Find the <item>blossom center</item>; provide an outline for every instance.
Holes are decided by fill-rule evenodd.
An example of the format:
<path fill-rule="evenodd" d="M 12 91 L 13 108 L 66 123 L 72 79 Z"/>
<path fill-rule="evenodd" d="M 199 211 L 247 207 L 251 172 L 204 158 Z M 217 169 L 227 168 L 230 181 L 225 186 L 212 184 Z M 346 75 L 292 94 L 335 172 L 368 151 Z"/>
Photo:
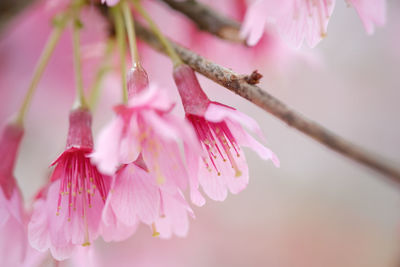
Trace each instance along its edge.
<path fill-rule="evenodd" d="M 94 198 L 97 191 L 103 201 L 106 199 L 106 187 L 104 183 L 103 177 L 99 172 L 96 167 L 90 163 L 90 159 L 86 155 L 86 151 L 77 151 L 64 153 L 63 158 L 59 160 L 57 168 L 60 168 L 61 176 L 58 203 L 56 216 L 60 214 L 62 201 L 67 201 L 68 205 L 68 221 L 70 221 L 73 212 L 78 212 L 84 218 L 86 218 L 86 213 L 87 209 L 92 207 Z"/>
<path fill-rule="evenodd" d="M 219 177 L 221 175 L 221 171 L 216 163 L 218 156 L 225 163 L 228 159 L 235 172 L 235 176 L 239 178 L 242 174 L 237 164 L 235 157 L 240 157 L 240 148 L 225 121 L 217 122 L 209 122 L 203 117 L 191 114 L 186 116 L 193 125 L 199 139 L 208 154 L 208 158 L 203 158 L 204 163 L 210 172 L 214 169 Z"/>

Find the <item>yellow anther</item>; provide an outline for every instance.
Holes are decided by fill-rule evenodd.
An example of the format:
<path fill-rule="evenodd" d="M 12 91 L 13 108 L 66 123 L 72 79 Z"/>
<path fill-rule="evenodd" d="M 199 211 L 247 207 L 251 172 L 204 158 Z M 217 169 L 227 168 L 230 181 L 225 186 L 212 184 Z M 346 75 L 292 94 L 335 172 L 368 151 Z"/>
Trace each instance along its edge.
<path fill-rule="evenodd" d="M 243 174 L 242 173 L 240 170 L 236 169 L 235 176 L 235 177 L 239 177 Z"/>
<path fill-rule="evenodd" d="M 152 223 L 152 236 L 155 237 L 159 236 L 161 234 L 157 231 L 155 223 Z"/>

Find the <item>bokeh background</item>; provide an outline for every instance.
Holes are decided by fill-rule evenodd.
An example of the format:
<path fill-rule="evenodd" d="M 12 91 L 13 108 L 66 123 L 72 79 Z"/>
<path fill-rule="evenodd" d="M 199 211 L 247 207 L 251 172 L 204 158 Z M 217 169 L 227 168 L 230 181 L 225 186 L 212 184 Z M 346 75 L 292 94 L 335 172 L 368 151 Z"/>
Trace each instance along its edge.
<path fill-rule="evenodd" d="M 96 266 L 260 266 L 285 267 L 400 267 L 400 187 L 387 182 L 384 177 L 331 151 L 286 125 L 245 100 L 199 76 L 201 84 L 212 99 L 233 106 L 256 119 L 267 137 L 268 145 L 280 158 L 281 166 L 278 170 L 269 162 L 264 162 L 252 151 L 246 150 L 250 173 L 250 184 L 241 194 L 229 196 L 225 202 L 208 201 L 203 208 L 193 207 L 196 215 L 187 237 L 164 240 L 152 237 L 149 229 L 143 225 L 129 240 L 118 243 L 105 243 L 100 240 L 94 245 Z M 242 73 L 249 73 L 256 68 L 265 75 L 260 86 L 290 106 L 349 140 L 377 154 L 395 166 L 400 166 L 400 14 L 400 2 L 388 1 L 387 26 L 378 29 L 373 36 L 367 36 L 355 11 L 339 0 L 328 27 L 328 36 L 314 49 L 304 48 L 294 51 L 280 43 L 272 45 L 272 52 L 249 52 L 250 48 L 239 47 L 213 38 L 204 33 L 195 32 L 191 22 L 156 1 L 147 2 L 150 12 L 168 35 L 215 61 Z M 45 183 L 50 172 L 49 165 L 63 149 L 67 128 L 67 115 L 73 101 L 73 82 L 70 37 L 66 32 L 40 84 L 27 120 L 26 132 L 15 173 L 29 209 L 36 191 Z M 21 101 L 33 69 L 50 29 L 46 19 L 51 17 L 51 10 L 45 15 L 38 12 L 38 6 L 15 19 L 0 41 L 0 119 L 2 124 L 13 114 Z M 178 99 L 171 77 L 172 66 L 166 58 L 141 45 L 140 49 L 144 63 L 151 79 L 169 88 L 172 98 Z M 116 74 L 112 73 L 105 79 L 101 98 L 94 117 L 94 134 L 113 116 L 110 107 L 118 102 Z M 85 33 L 100 31 L 105 26 L 90 22 L 93 15 L 89 10 L 85 16 Z M 229 0 L 212 5 L 225 5 L 219 11 L 231 14 Z M 182 115 L 182 108 L 177 104 L 176 112 Z M 34 34 L 25 35 L 34 28 L 38 31 Z M 87 60 L 90 67 L 91 56 L 88 51 Z M 70 261 L 69 266 L 83 266 Z M 103 37 L 99 32 L 94 39 Z"/>

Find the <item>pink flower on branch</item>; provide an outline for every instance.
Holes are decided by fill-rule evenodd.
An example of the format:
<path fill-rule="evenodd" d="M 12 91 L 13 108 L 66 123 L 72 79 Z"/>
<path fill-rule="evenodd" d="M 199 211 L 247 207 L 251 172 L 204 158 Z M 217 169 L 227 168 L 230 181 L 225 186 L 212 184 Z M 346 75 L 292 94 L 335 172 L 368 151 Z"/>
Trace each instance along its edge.
<path fill-rule="evenodd" d="M 49 247 L 54 259 L 61 260 L 68 258 L 72 253 L 75 246 L 79 245 L 88 246 L 99 234 L 101 214 L 108 191 L 108 184 L 104 177 L 90 161 L 87 156 L 92 152 L 93 146 L 91 127 L 91 115 L 88 110 L 78 109 L 71 111 L 69 118 L 70 122 L 66 149 L 54 163 L 55 167 L 48 190 L 36 200 L 32 217 L 28 227 L 30 244 L 40 251 L 46 251 Z"/>
<path fill-rule="evenodd" d="M 190 174 L 190 186 L 192 203 L 202 206 L 206 202 L 198 189 L 200 184 L 207 196 L 215 200 L 222 201 L 226 198 L 228 190 L 234 194 L 238 193 L 246 187 L 249 179 L 247 163 L 243 152 L 240 146 L 246 146 L 251 148 L 259 154 L 265 160 L 271 159 L 276 166 L 279 166 L 279 161 L 274 153 L 257 141 L 243 129 L 242 124 L 262 137 L 261 131 L 255 120 L 232 108 L 219 103 L 210 101 L 201 88 L 197 79 L 192 69 L 186 65 L 181 65 L 174 70 L 174 78 L 179 91 L 186 114 L 186 118 L 190 121 L 193 126 L 204 153 L 199 153 L 195 151 L 189 146 L 185 145 L 185 152 L 187 157 L 188 167 Z"/>
<path fill-rule="evenodd" d="M 165 188 L 169 188 L 173 192 L 178 188 L 184 190 L 186 186 L 187 174 L 186 169 L 179 148 L 179 143 L 182 139 L 184 143 L 196 146 L 194 135 L 193 131 L 188 123 L 174 116 L 171 111 L 174 106 L 166 94 L 166 91 L 153 84 L 147 85 L 147 76 L 143 70 L 136 69 L 129 75 L 128 86 L 130 98 L 128 105 L 120 105 L 115 107 L 116 116 L 110 124 L 103 129 L 99 136 L 95 151 L 91 156 L 93 161 L 103 173 L 112 175 L 118 168 L 122 164 L 128 164 L 134 162 L 141 154 L 149 171 L 153 173 L 157 184 Z M 143 76 L 134 72 L 143 72 Z"/>
<path fill-rule="evenodd" d="M 91 156 L 93 162 L 97 164 L 100 170 L 107 174 L 114 175 L 109 196 L 103 214 L 104 229 L 103 234 L 109 240 L 120 240 L 126 238 L 135 231 L 137 224 L 141 222 L 152 227 L 154 234 L 168 237 L 173 233 L 180 235 L 185 235 L 188 228 L 187 214 L 193 213 L 179 191 L 185 189 L 188 175 L 180 152 L 179 143 L 182 139 L 184 143 L 197 147 L 197 143 L 189 123 L 177 118 L 170 113 L 174 105 L 168 98 L 165 92 L 153 84 L 149 85 L 146 71 L 139 66 L 135 66 L 128 74 L 128 80 L 129 104 L 115 107 L 116 117 L 100 134 L 95 152 Z M 158 232 L 158 224 L 163 231 Z M 174 198 L 180 200 L 174 202 Z M 175 204 L 171 208 L 171 202 Z M 121 229 L 127 229 L 124 233 Z"/>
<path fill-rule="evenodd" d="M 1 133 L 0 146 L 0 237 L 0 266 L 17 266 L 21 265 L 24 259 L 27 242 L 25 228 L 25 219 L 21 194 L 13 174 L 14 168 L 19 146 L 24 132 L 22 127 L 12 124 L 7 124 Z"/>
<path fill-rule="evenodd" d="M 126 238 L 134 232 L 138 223 L 141 222 L 150 226 L 153 231 L 153 235 L 160 235 L 161 237 L 168 238 L 174 233 L 179 236 L 185 236 L 188 230 L 188 214 L 194 216 L 192 211 L 178 188 L 174 193 L 163 190 L 156 182 L 152 173 L 147 170 L 142 158 L 140 157 L 136 162 L 125 165 L 118 170 L 113 179 L 110 192 L 103 213 L 103 218 L 104 224 L 107 228 L 107 236 L 113 240 L 121 240 Z M 121 233 L 120 229 L 128 229 Z"/>

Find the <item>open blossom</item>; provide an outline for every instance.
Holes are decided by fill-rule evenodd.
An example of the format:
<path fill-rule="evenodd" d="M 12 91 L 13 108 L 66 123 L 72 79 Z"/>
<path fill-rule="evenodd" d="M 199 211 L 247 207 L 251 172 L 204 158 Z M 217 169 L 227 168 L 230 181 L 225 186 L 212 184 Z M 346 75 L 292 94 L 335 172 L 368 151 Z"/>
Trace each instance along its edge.
<path fill-rule="evenodd" d="M 114 174 L 110 191 L 103 214 L 104 227 L 102 236 L 110 240 L 120 240 L 126 238 L 134 232 L 139 221 L 152 227 L 154 234 L 159 234 L 163 237 L 168 237 L 173 233 L 181 236 L 186 234 L 188 227 L 187 215 L 193 213 L 179 191 L 185 189 L 187 182 L 187 172 L 181 156 L 178 142 L 182 140 L 187 143 L 192 143 L 196 147 L 194 134 L 188 123 L 173 116 L 170 112 L 174 105 L 163 91 L 155 85 L 149 84 L 146 72 L 139 64 L 131 70 L 128 77 L 129 104 L 115 107 L 117 115 L 114 119 L 101 133 L 98 139 L 96 150 L 91 156 L 94 163 L 98 164 L 99 170 L 110 175 Z M 160 225 L 161 231 L 157 231 L 157 225 Z"/>
<path fill-rule="evenodd" d="M 179 144 L 181 140 L 186 143 L 191 143 L 195 144 L 194 134 L 188 123 L 174 116 L 171 111 L 174 106 L 166 94 L 166 91 L 153 84 L 147 85 L 147 74 L 145 79 L 144 77 L 145 73 L 143 69 L 134 68 L 128 79 L 128 88 L 130 92 L 129 104 L 115 107 L 116 116 L 110 124 L 103 129 L 99 136 L 95 151 L 91 156 L 93 162 L 97 164 L 100 171 L 106 174 L 113 174 L 121 164 L 133 163 L 141 154 L 149 171 L 153 173 L 158 184 L 164 188 L 168 188 L 173 192 L 178 188 L 185 189 L 187 182 L 187 172 L 180 153 Z"/>
<path fill-rule="evenodd" d="M 0 237 L 0 266 L 4 266 L 8 267 L 21 265 L 23 260 L 27 243 L 24 222 L 25 218 L 24 217 L 22 197 L 13 175 L 15 163 L 19 147 L 23 134 L 23 129 L 19 126 L 11 124 L 6 125 L 1 134 L 0 145 Z"/>
<path fill-rule="evenodd" d="M 54 258 L 60 260 L 68 258 L 76 245 L 89 245 L 99 234 L 101 214 L 108 191 L 107 182 L 87 156 L 92 152 L 93 146 L 91 127 L 91 114 L 85 109 L 72 110 L 69 117 L 70 123 L 66 149 L 52 165 L 56 165 L 47 189 L 35 202 L 33 214 L 28 227 L 29 239 L 32 246 L 40 251 L 44 251 L 49 248 Z"/>
<path fill-rule="evenodd" d="M 248 45 L 255 45 L 259 40 L 263 34 L 265 25 L 267 22 L 275 25 L 282 36 L 288 43 L 296 47 L 300 47 L 305 40 L 310 47 L 313 47 L 320 42 L 322 38 L 326 35 L 329 19 L 333 11 L 336 0 L 256 0 L 249 8 L 246 14 L 241 32 L 241 37 L 246 38 Z M 383 25 L 385 18 L 385 0 L 345 0 L 355 7 L 361 18 L 368 33 L 372 33 L 375 25 Z"/>
<path fill-rule="evenodd" d="M 198 189 L 200 184 L 207 196 L 213 199 L 221 201 L 226 198 L 228 190 L 232 193 L 236 194 L 242 190 L 247 186 L 249 177 L 247 164 L 241 146 L 248 146 L 258 153 L 265 160 L 271 159 L 276 166 L 279 166 L 279 161 L 275 155 L 267 148 L 257 141 L 245 131 L 241 125 L 245 126 L 261 135 L 261 132 L 256 122 L 249 117 L 232 108 L 219 103 L 210 101 L 201 88 L 195 75 L 192 69 L 186 65 L 178 66 L 174 71 L 174 78 L 178 88 L 186 114 L 186 118 L 190 121 L 196 131 L 197 137 L 204 151 L 203 154 L 194 152 L 190 146 L 185 146 L 185 152 L 187 156 L 188 167 L 190 174 L 190 182 L 191 198 L 194 203 L 198 205 L 203 205 L 205 201 Z"/>
<path fill-rule="evenodd" d="M 152 173 L 148 171 L 142 158 L 140 156 L 139 159 L 133 163 L 127 164 L 120 168 L 114 176 L 109 195 L 103 213 L 103 220 L 105 225 L 109 226 L 107 230 L 107 236 L 114 240 L 119 240 L 127 238 L 130 234 L 134 232 L 139 222 L 149 225 L 152 229 L 155 236 L 159 234 L 162 237 L 169 238 L 173 232 L 179 236 L 185 236 L 188 230 L 188 214 L 193 216 L 193 213 L 178 188 L 174 193 L 164 190 L 156 183 Z M 118 230 L 125 228 L 125 233 Z"/>

